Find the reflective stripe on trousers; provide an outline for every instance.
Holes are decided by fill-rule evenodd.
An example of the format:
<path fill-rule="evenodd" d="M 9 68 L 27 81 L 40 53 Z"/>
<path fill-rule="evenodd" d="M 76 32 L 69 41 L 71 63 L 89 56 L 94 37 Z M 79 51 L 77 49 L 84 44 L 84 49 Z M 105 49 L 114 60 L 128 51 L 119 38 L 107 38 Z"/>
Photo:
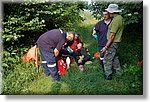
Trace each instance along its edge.
<path fill-rule="evenodd" d="M 48 67 L 55 67 L 56 65 L 56 63 L 52 64 L 47 64 Z M 46 64 L 48 62 L 46 61 L 42 61 L 43 64 Z"/>

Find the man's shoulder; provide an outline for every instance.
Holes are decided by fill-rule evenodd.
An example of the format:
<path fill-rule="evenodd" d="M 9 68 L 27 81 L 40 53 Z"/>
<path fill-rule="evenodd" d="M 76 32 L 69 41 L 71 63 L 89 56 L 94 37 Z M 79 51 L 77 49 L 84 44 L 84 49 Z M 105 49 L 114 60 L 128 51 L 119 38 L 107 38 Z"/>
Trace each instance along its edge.
<path fill-rule="evenodd" d="M 99 24 L 104 23 L 104 20 L 101 20 L 98 22 Z"/>
<path fill-rule="evenodd" d="M 58 29 L 53 29 L 48 32 L 52 33 L 60 33 L 60 30 Z"/>
<path fill-rule="evenodd" d="M 123 17 L 120 15 L 116 15 L 118 16 L 114 17 L 114 20 L 120 20 L 121 19 L 122 21 Z"/>
<path fill-rule="evenodd" d="M 50 39 L 48 38 L 54 39 L 56 39 L 54 40 L 62 38 L 62 35 L 60 31 L 58 30 L 60 29 L 54 29 L 50 30 L 44 33 L 42 37 L 45 39 Z"/>
<path fill-rule="evenodd" d="M 112 19 L 112 23 L 120 24 L 118 23 L 121 22 L 123 19 L 121 15 L 119 15 L 117 16 Z"/>
<path fill-rule="evenodd" d="M 99 26 L 104 23 L 104 20 L 101 20 L 97 22 L 95 26 Z"/>

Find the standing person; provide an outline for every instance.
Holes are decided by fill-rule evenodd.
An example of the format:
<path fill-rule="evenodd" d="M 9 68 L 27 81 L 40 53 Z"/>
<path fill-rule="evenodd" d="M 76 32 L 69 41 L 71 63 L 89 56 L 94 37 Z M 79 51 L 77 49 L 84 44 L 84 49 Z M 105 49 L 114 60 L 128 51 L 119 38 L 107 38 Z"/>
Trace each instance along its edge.
<path fill-rule="evenodd" d="M 104 69 L 105 79 L 107 80 L 111 80 L 112 78 L 112 74 L 114 69 L 116 73 L 121 74 L 121 69 L 119 60 L 117 54 L 118 47 L 121 41 L 121 39 L 124 27 L 123 23 L 123 19 L 121 15 L 118 13 L 122 11 L 118 9 L 118 5 L 116 4 L 110 4 L 107 9 L 104 9 L 109 12 L 111 17 L 113 17 L 112 21 L 109 26 L 107 34 L 107 38 L 108 40 L 105 47 L 103 47 L 102 52 L 103 53 L 105 53 L 103 62 L 104 64 Z"/>
<path fill-rule="evenodd" d="M 46 32 L 39 37 L 37 41 L 37 44 L 39 48 L 42 62 L 44 72 L 46 75 L 47 76 L 51 75 L 53 80 L 60 80 L 60 78 L 58 74 L 58 70 L 56 66 L 56 57 L 58 56 L 59 52 L 63 46 L 66 41 L 70 41 L 74 40 L 74 33 L 72 32 L 66 32 L 66 33 L 59 29 L 54 29 L 52 30 L 51 30 L 47 32 Z"/>
<path fill-rule="evenodd" d="M 99 38 L 95 38 L 98 40 L 98 47 L 99 53 L 106 44 L 107 40 L 107 35 L 108 25 L 109 25 L 111 21 L 109 13 L 107 11 L 103 11 L 103 20 L 100 21 L 94 26 L 92 35 L 95 37 L 95 35 L 98 31 L 99 32 L 98 37 Z M 104 60 L 104 54 L 100 54 L 100 64 L 102 67 L 104 72 L 103 58 Z"/>

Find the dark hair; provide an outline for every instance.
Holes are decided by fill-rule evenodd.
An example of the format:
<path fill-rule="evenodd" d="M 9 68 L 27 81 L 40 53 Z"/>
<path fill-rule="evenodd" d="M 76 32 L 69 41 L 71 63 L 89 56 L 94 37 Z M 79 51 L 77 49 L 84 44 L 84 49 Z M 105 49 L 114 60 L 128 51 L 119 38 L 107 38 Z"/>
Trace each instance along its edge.
<path fill-rule="evenodd" d="M 114 12 L 115 14 L 119 14 L 119 12 Z"/>
<path fill-rule="evenodd" d="M 102 12 L 108 12 L 108 11 L 104 9 Z"/>
<path fill-rule="evenodd" d="M 84 46 L 84 43 L 83 42 L 79 42 L 83 45 L 81 46 Z"/>

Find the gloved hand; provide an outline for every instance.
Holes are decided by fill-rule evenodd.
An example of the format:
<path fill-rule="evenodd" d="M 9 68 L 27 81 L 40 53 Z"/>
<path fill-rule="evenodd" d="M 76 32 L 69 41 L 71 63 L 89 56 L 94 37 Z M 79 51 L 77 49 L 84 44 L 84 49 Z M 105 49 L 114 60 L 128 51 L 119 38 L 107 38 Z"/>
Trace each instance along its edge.
<path fill-rule="evenodd" d="M 67 48 L 67 51 L 69 51 L 69 53 L 73 53 L 72 52 L 70 48 Z"/>
<path fill-rule="evenodd" d="M 97 40 L 98 40 L 98 36 L 95 34 L 92 36 Z"/>

